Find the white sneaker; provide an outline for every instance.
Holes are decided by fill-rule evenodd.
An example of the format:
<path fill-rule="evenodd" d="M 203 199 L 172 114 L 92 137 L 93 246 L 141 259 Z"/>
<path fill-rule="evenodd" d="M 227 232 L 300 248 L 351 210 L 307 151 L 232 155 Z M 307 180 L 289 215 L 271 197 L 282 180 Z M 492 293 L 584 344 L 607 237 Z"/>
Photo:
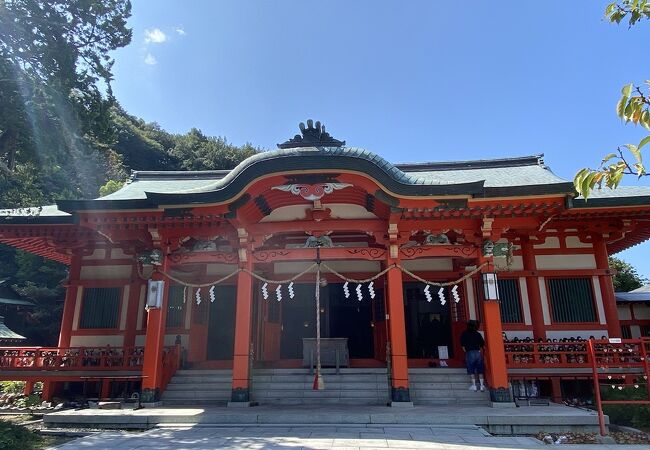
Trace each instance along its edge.
<path fill-rule="evenodd" d="M 476 385 L 471 385 L 469 388 L 470 391 L 477 391 L 477 389 Z"/>
<path fill-rule="evenodd" d="M 483 392 L 485 391 L 485 386 L 483 385 L 480 386 L 480 391 Z"/>

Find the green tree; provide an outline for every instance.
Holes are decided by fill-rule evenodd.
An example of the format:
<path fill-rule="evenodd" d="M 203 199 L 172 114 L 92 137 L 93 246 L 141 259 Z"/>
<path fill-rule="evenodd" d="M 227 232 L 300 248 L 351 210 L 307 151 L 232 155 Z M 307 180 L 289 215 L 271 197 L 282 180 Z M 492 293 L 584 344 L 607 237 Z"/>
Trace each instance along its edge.
<path fill-rule="evenodd" d="M 205 136 L 199 129 L 193 128 L 187 134 L 176 136 L 176 142 L 174 147 L 170 153 L 180 161 L 181 168 L 187 170 L 207 170 L 232 169 L 243 160 L 253 155 L 261 150 L 248 143 L 241 147 L 236 146 L 227 142 L 226 138 Z"/>
<path fill-rule="evenodd" d="M 615 273 L 613 280 L 614 288 L 616 292 L 628 292 L 644 285 L 648 280 L 640 276 L 635 268 L 628 263 L 616 257 L 609 257 L 609 266 Z"/>
<path fill-rule="evenodd" d="M 574 179 L 575 189 L 586 199 L 595 187 L 602 188 L 603 184 L 610 188 L 617 188 L 624 175 L 633 175 L 639 178 L 648 176 L 642 157 L 642 148 L 650 142 L 650 134 L 636 144 L 625 144 L 605 156 L 597 169 L 585 168 L 578 171 Z M 616 112 L 619 118 L 627 123 L 632 123 L 650 131 L 650 80 L 646 80 L 643 86 L 631 83 L 622 88 L 622 95 L 616 106 Z M 608 21 L 619 24 L 626 19 L 630 28 L 640 21 L 650 19 L 650 2 L 646 0 L 624 0 L 611 3 L 606 7 L 605 16 Z"/>

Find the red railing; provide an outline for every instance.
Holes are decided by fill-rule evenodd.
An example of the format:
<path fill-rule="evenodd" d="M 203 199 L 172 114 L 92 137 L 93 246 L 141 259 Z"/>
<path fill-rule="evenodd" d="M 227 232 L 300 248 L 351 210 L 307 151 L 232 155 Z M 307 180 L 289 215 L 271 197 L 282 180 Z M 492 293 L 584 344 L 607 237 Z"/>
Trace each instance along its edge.
<path fill-rule="evenodd" d="M 175 345 L 170 347 L 165 347 L 163 354 L 163 368 L 162 383 L 161 390 L 164 391 L 167 385 L 175 373 L 179 369 L 181 362 L 181 349 L 180 345 Z"/>
<path fill-rule="evenodd" d="M 102 347 L 0 347 L 0 370 L 33 370 L 37 371 L 46 370 L 59 371 L 88 370 L 141 370 L 144 357 L 144 347 L 119 347 L 105 346 Z"/>

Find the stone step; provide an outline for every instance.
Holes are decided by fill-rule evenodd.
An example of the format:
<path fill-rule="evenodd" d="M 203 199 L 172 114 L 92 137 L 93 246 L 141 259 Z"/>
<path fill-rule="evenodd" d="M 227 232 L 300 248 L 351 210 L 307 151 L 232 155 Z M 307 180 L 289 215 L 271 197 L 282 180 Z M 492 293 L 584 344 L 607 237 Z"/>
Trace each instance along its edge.
<path fill-rule="evenodd" d="M 186 383 L 195 384 L 210 383 L 231 382 L 233 377 L 229 376 L 189 376 L 185 375 L 179 376 L 177 375 L 173 377 L 172 382 L 177 383 Z"/>
<path fill-rule="evenodd" d="M 409 385 L 411 389 L 420 390 L 468 390 L 470 383 L 467 381 L 458 383 L 456 382 L 451 383 L 449 382 L 429 382 L 425 383 L 421 382 L 410 382 Z"/>
<path fill-rule="evenodd" d="M 167 391 L 181 391 L 196 390 L 198 389 L 206 391 L 219 390 L 226 390 L 230 391 L 232 384 L 229 380 L 226 382 L 218 382 L 202 383 L 198 385 L 190 383 L 179 383 L 173 382 L 168 384 Z"/>
<path fill-rule="evenodd" d="M 286 383 L 313 382 L 315 374 L 310 375 L 252 375 L 253 382 L 271 382 Z M 346 375 L 322 374 L 322 376 L 328 380 L 355 383 L 366 383 L 387 382 L 387 376 L 365 375 Z"/>
<path fill-rule="evenodd" d="M 356 383 L 341 381 L 334 381 L 330 380 L 326 377 L 323 378 L 327 389 L 338 390 L 350 390 L 387 389 L 388 384 L 386 382 L 378 383 Z M 252 387 L 258 390 L 270 389 L 281 390 L 311 390 L 313 386 L 313 380 L 306 382 L 300 382 L 290 383 L 284 382 L 280 383 L 272 382 L 260 382 L 256 380 L 253 380 Z"/>
<path fill-rule="evenodd" d="M 462 398 L 481 399 L 486 399 L 490 396 L 487 391 L 485 392 L 465 390 L 442 391 L 438 390 L 417 390 L 411 389 L 410 391 L 413 398 L 423 399 L 425 398 L 448 397 Z"/>
<path fill-rule="evenodd" d="M 232 369 L 180 369 L 176 371 L 176 375 L 186 375 L 184 374 L 193 375 L 227 375 L 232 376 Z"/>
<path fill-rule="evenodd" d="M 189 404 L 193 403 L 195 399 L 216 400 L 229 400 L 231 396 L 231 390 L 226 391 L 190 391 L 186 392 L 176 391 L 165 391 L 162 397 L 163 401 L 172 400 L 184 400 Z"/>

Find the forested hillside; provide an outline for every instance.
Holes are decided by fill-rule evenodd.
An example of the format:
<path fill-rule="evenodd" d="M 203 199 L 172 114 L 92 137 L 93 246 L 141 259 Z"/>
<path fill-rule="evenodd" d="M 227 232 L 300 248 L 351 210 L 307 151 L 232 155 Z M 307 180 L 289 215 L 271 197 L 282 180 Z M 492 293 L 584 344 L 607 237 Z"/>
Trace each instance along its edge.
<path fill-rule="evenodd" d="M 127 24 L 132 5 L 126 0 L 59 0 L 45 2 L 37 0 L 0 0 L 0 209 L 52 204 L 56 199 L 77 198 L 92 198 L 112 192 L 126 180 L 131 170 L 196 170 L 232 168 L 243 159 L 260 150 L 249 144 L 240 147 L 229 143 L 225 138 L 208 136 L 193 128 L 184 134 L 171 134 L 157 125 L 130 115 L 120 106 L 111 89 L 113 59 L 110 52 L 131 43 L 132 31 Z M 59 264 L 0 245 L 0 279 L 9 279 L 19 292 L 35 301 L 37 305 L 29 315 L 30 326 L 18 331 L 28 336 L 33 344 L 56 344 L 64 289 L 59 284 L 66 276 L 66 268 Z"/>

